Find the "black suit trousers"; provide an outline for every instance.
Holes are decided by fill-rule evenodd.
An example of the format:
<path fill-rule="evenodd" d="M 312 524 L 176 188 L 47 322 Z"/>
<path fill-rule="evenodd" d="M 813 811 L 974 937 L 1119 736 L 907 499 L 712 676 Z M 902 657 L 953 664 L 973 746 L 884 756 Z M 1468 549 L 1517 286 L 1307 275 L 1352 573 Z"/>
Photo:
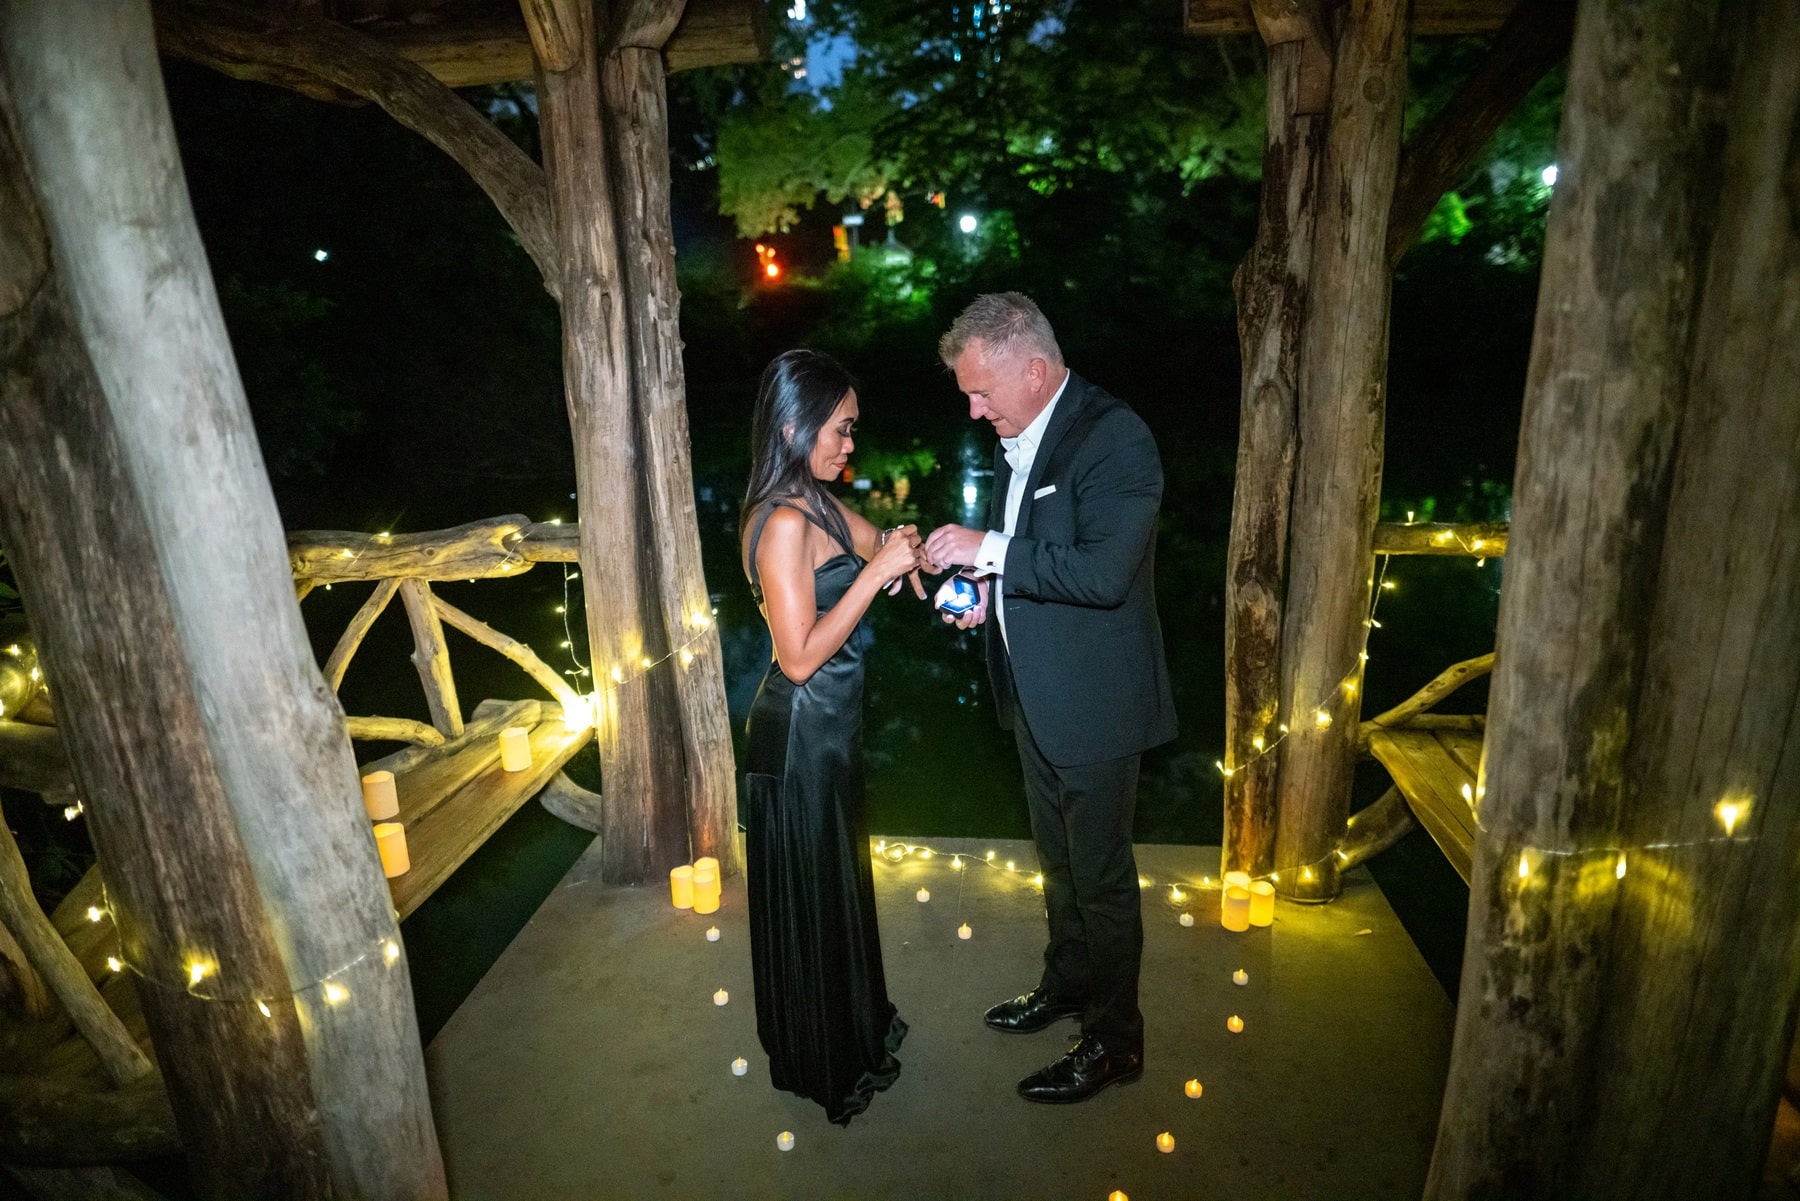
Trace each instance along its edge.
<path fill-rule="evenodd" d="M 1040 987 L 1049 995 L 1083 1003 L 1082 1032 L 1111 1043 L 1142 1044 L 1143 1022 L 1138 1000 L 1143 935 L 1140 892 L 1132 839 L 1140 754 L 1068 767 L 1053 766 L 1034 739 L 1022 705 L 1014 709 L 1014 723 L 1032 827 L 1043 877 L 1049 932 Z"/>

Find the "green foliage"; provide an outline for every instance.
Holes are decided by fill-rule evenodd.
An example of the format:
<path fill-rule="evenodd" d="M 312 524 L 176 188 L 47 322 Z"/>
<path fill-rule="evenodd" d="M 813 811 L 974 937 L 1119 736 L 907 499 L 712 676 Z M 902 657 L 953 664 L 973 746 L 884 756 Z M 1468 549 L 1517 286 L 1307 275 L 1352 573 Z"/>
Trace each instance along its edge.
<path fill-rule="evenodd" d="M 267 465 L 272 477 L 321 476 L 336 442 L 357 432 L 363 423 L 361 411 L 311 348 L 330 311 L 330 302 L 283 282 L 251 283 L 236 275 L 225 277 L 218 293 L 238 363 L 250 399 Z"/>
<path fill-rule="evenodd" d="M 1428 217 L 1420 235 L 1420 242 L 1446 240 L 1454 244 L 1459 242 L 1474 226 L 1468 215 L 1468 208 L 1462 197 L 1452 190 L 1444 194 Z"/>
<path fill-rule="evenodd" d="M 885 111 L 876 98 L 860 88 L 839 88 L 829 104 L 808 93 L 787 93 L 729 109 L 718 130 L 719 210 L 732 218 L 743 237 L 790 230 L 821 195 L 831 204 L 853 199 L 860 208 L 869 208 L 887 189 L 889 167 L 876 156 L 876 128 Z"/>

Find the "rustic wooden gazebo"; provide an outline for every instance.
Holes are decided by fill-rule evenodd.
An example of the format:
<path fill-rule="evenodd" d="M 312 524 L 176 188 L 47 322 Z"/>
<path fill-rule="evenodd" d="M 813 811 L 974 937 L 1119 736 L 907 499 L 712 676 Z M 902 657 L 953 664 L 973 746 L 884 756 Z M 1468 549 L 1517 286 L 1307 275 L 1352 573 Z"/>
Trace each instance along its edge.
<path fill-rule="evenodd" d="M 347 734 L 411 741 L 387 762 L 419 783 L 429 879 L 540 787 L 558 812 L 598 827 L 607 879 L 641 881 L 694 854 L 730 855 L 735 803 L 719 661 L 695 532 L 669 222 L 664 71 L 760 53 L 753 0 L 390 0 L 281 5 L 0 1 L 0 538 L 17 566 L 55 698 L 0 717 L 0 776 L 86 814 L 103 866 L 52 916 L 38 910 L 10 839 L 0 839 L 0 980 L 36 1022 L 29 1079 L 0 1064 L 0 1162 L 38 1164 L 37 1188 L 99 1195 L 105 1165 L 181 1146 L 204 1196 L 445 1196 L 397 919 L 408 903 L 379 873 Z M 1292 901 L 1329 901 L 1345 869 L 1390 844 L 1416 815 L 1471 880 L 1470 929 L 1455 1048 L 1428 1192 L 1441 1197 L 1744 1195 L 1762 1163 L 1800 997 L 1800 757 L 1800 8 L 1796 0 L 1645 5 L 1620 0 L 1187 0 L 1190 34 L 1260 33 L 1270 58 L 1260 230 L 1237 279 L 1244 364 L 1242 437 L 1229 564 L 1225 864 L 1274 881 Z M 509 517 L 450 532 L 282 534 L 190 211 L 161 88 L 157 50 L 332 101 L 373 101 L 451 154 L 492 197 L 560 302 L 582 521 L 556 530 Z M 1499 529 L 1378 525 L 1390 274 L 1437 200 L 1537 78 L 1567 56 L 1569 80 L 1511 523 Z M 1495 655 L 1453 667 L 1402 707 L 1359 721 L 1377 555 L 1508 555 Z M 572 687 L 522 646 L 432 594 L 434 579 L 503 578 L 544 560 L 580 565 L 595 673 Z M 406 609 L 432 723 L 345 717 L 332 692 L 366 631 L 395 595 Z M 1402 138 L 1408 35 L 1493 32 L 1491 55 L 1441 115 Z M 510 657 L 551 696 L 461 709 L 444 647 L 445 623 Z M 450 88 L 534 76 L 545 160 L 534 164 Z M 338 580 L 373 586 L 323 670 L 311 660 L 294 597 Z M 488 743 L 501 724 L 531 726 L 539 771 L 497 784 Z M 602 798 L 558 781 L 559 756 L 592 736 L 603 760 Z M 1351 818 L 1350 771 L 1364 751 L 1391 769 L 1396 789 Z M 1492 670 L 1486 718 L 1429 712 L 1455 685 Z"/>

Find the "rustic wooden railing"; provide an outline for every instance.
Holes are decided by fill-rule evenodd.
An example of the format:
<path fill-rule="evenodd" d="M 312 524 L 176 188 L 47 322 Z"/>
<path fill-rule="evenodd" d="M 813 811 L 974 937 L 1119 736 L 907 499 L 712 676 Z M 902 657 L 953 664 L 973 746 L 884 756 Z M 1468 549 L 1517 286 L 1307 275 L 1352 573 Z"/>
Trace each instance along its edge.
<path fill-rule="evenodd" d="M 463 734 L 464 722 L 442 627 L 447 624 L 514 662 L 561 704 L 566 715 L 586 713 L 589 702 L 526 644 L 504 634 L 432 593 L 431 581 L 514 577 L 542 562 L 574 562 L 580 537 L 578 526 L 534 522 L 517 515 L 437 531 L 409 534 L 302 531 L 289 534 L 289 555 L 297 596 L 302 599 L 318 586 L 351 581 L 377 581 L 377 587 L 350 620 L 324 665 L 323 674 L 335 692 L 373 623 L 398 593 L 406 610 L 414 641 L 413 661 L 419 673 L 431 716 L 430 724 L 399 717 L 352 716 L 345 718 L 351 737 L 360 740 L 397 740 L 434 748 Z"/>

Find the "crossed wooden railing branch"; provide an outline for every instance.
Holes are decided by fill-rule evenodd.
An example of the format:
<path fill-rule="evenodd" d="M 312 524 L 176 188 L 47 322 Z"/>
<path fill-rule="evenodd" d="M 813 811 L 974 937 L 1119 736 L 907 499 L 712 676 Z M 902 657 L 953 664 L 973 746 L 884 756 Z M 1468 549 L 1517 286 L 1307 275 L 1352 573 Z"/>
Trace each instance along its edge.
<path fill-rule="evenodd" d="M 375 580 L 377 587 L 350 620 L 326 662 L 323 675 L 335 692 L 373 623 L 398 593 L 406 610 L 414 639 L 414 659 L 431 713 L 431 724 L 397 717 L 353 716 L 345 718 L 350 737 L 361 740 L 397 740 L 434 748 L 463 734 L 463 720 L 443 631 L 445 623 L 516 663 L 570 713 L 583 711 L 586 700 L 529 647 L 433 594 L 431 581 L 513 577 L 540 563 L 575 561 L 579 544 L 579 528 L 509 516 L 438 531 L 399 535 L 328 531 L 300 531 L 289 535 L 290 564 L 301 599 L 319 584 Z"/>

